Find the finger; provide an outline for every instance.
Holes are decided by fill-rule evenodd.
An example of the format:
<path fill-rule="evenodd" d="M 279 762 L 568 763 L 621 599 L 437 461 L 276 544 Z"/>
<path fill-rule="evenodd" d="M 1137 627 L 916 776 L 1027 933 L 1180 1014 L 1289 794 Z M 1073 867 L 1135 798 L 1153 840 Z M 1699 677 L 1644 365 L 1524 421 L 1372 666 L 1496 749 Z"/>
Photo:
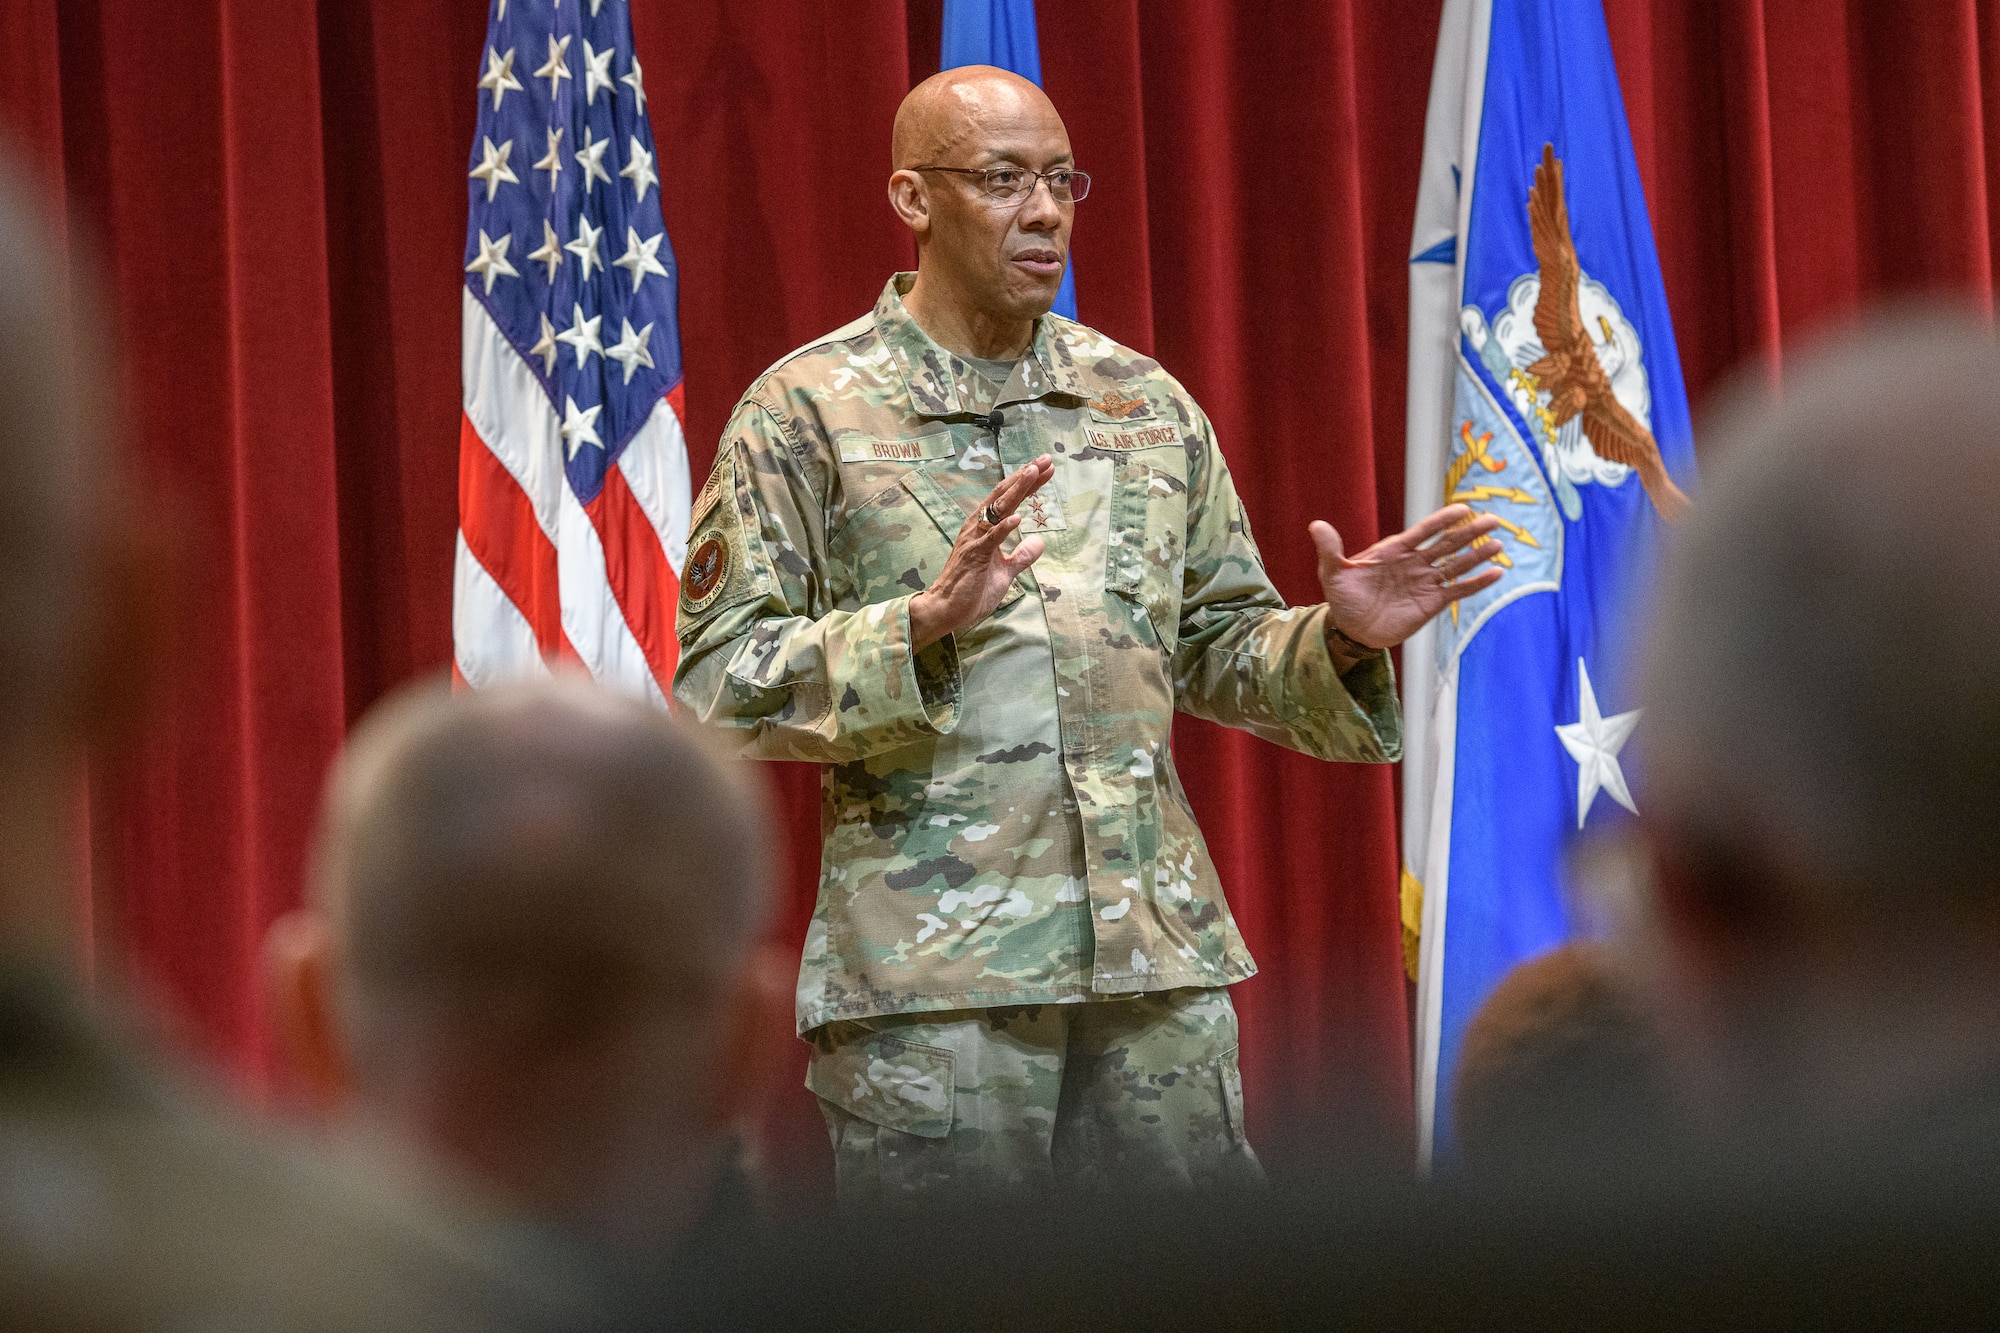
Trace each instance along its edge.
<path fill-rule="evenodd" d="M 996 515 L 1003 517 L 1013 512 L 1016 507 L 1048 481 L 1053 475 L 1053 462 L 1050 456 L 1044 455 L 1005 478 L 989 494 L 986 503 Z"/>
<path fill-rule="evenodd" d="M 1419 547 L 1440 533 L 1471 517 L 1473 512 L 1468 506 L 1461 504 L 1447 506 L 1431 514 L 1409 528 L 1384 541 L 1381 545 L 1388 546 Z"/>
<path fill-rule="evenodd" d="M 1032 535 L 1023 539 L 1011 553 L 1006 554 L 1003 558 L 1011 574 L 1017 576 L 1024 571 L 1038 559 L 1045 549 L 1044 539 L 1038 535 Z"/>
<path fill-rule="evenodd" d="M 1489 540 L 1470 550 L 1454 556 L 1436 565 L 1439 573 L 1448 581 L 1469 573 L 1483 563 L 1501 552 L 1502 548 L 1499 542 Z"/>
<path fill-rule="evenodd" d="M 976 530 L 969 541 L 965 542 L 965 549 L 969 552 L 989 555 L 997 551 L 1008 537 L 1021 526 L 1022 520 L 1018 515 L 1008 515 L 995 524 Z"/>
<path fill-rule="evenodd" d="M 1321 519 L 1309 523 L 1308 532 L 1317 550 L 1320 575 L 1324 578 L 1341 568 L 1345 561 L 1344 546 L 1338 531 L 1330 524 Z"/>
<path fill-rule="evenodd" d="M 1421 553 L 1434 560 L 1455 551 L 1495 530 L 1499 523 L 1498 517 L 1490 514 L 1482 514 L 1472 522 L 1448 530 L 1428 545 L 1423 547 Z"/>
<path fill-rule="evenodd" d="M 1489 587 L 1501 578 L 1504 571 L 1497 568 L 1493 568 L 1444 586 L 1442 590 L 1447 603 L 1456 601 Z"/>
<path fill-rule="evenodd" d="M 1021 487 L 1022 471 L 1006 477 L 991 490 L 985 499 L 973 512 L 972 521 L 979 524 L 988 524 L 1003 519 L 1014 511 L 1024 496 Z"/>

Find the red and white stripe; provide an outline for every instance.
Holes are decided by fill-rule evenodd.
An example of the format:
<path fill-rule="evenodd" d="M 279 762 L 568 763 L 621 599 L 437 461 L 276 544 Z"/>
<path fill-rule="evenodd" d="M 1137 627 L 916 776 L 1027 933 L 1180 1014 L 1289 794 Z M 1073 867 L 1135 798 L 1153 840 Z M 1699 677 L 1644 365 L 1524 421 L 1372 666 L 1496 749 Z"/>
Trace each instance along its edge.
<path fill-rule="evenodd" d="M 691 490 L 679 385 L 665 396 L 610 470 L 603 491 L 588 505 L 581 504 L 567 483 L 559 416 L 523 357 L 469 290 L 463 293 L 463 412 L 460 461 L 460 524 L 457 547 L 453 624 L 455 678 L 475 688 L 546 669 L 553 660 L 579 662 L 596 680 L 666 706 L 677 656 L 674 617 L 688 536 Z"/>

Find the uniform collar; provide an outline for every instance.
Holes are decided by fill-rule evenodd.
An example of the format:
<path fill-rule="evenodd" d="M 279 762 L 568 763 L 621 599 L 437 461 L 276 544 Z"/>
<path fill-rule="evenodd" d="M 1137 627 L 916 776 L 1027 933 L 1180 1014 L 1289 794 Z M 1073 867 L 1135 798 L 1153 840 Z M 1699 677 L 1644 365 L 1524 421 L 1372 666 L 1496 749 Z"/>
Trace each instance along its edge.
<path fill-rule="evenodd" d="M 916 273 L 902 272 L 890 278 L 875 306 L 874 320 L 902 376 L 915 414 L 924 417 L 973 416 L 960 400 L 955 379 L 945 362 L 949 354 L 925 333 L 905 307 L 902 297 L 915 282 Z M 995 407 L 1056 395 L 1087 401 L 1089 394 L 1064 342 L 1055 335 L 1056 319 L 1047 317 L 1037 320 L 1031 345 L 996 401 Z"/>

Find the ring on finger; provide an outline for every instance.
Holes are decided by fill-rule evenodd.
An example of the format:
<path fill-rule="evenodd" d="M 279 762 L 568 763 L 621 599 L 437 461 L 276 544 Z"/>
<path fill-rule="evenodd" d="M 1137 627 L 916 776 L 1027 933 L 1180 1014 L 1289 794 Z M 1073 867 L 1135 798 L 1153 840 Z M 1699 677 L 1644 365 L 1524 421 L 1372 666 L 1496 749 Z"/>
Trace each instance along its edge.
<path fill-rule="evenodd" d="M 993 504 L 988 503 L 981 512 L 981 518 L 987 527 L 995 526 L 1002 520 Z"/>

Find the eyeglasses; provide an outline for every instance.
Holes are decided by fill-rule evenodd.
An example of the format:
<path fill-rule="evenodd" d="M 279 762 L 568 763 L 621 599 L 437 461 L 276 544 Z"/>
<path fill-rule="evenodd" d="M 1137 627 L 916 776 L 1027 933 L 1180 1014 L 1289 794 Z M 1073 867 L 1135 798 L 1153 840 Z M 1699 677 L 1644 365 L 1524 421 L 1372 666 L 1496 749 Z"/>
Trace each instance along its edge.
<path fill-rule="evenodd" d="M 1041 181 L 1047 181 L 1052 199 L 1058 204 L 1069 204 L 1087 197 L 1092 179 L 1088 173 L 1066 168 L 1045 172 L 1037 172 L 1016 166 L 1003 166 L 986 169 L 970 169 L 939 166 L 919 166 L 911 170 L 944 172 L 975 177 L 981 190 L 986 196 L 1002 203 L 1017 203 L 1027 198 Z"/>

